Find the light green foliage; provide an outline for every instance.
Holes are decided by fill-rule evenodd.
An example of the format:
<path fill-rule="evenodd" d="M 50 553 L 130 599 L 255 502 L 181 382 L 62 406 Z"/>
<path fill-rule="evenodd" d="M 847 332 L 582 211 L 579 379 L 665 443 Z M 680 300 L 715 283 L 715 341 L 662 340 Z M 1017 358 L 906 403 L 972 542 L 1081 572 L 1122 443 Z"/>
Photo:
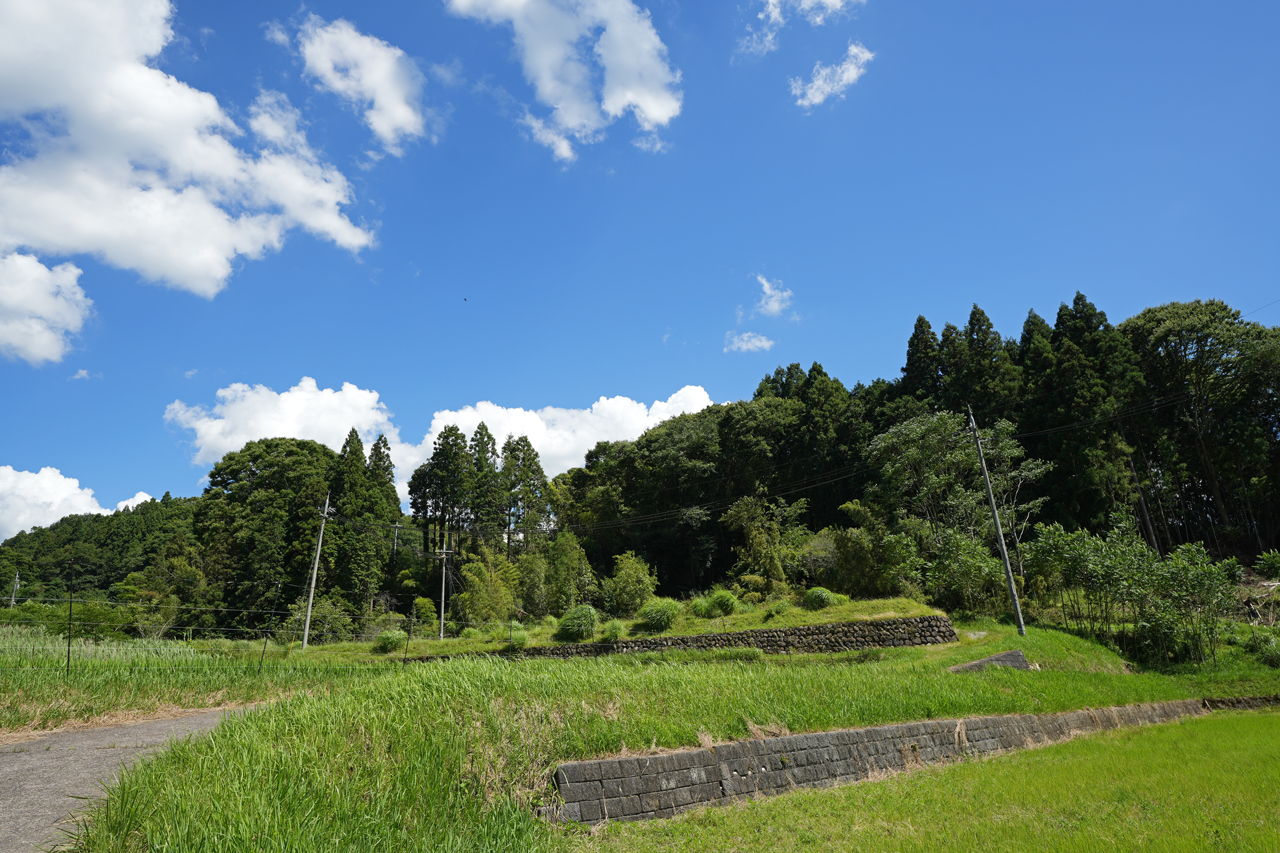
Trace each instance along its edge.
<path fill-rule="evenodd" d="M 764 613 L 764 619 L 767 621 L 783 614 L 793 606 L 789 599 L 780 599 L 769 604 Z"/>
<path fill-rule="evenodd" d="M 1201 661 L 1216 654 L 1221 619 L 1235 609 L 1234 589 L 1241 571 L 1233 559 L 1216 565 L 1199 543 L 1183 545 L 1163 559 L 1146 545 L 1132 521 L 1126 521 L 1102 538 L 1080 531 L 1069 533 L 1056 524 L 1037 526 L 1038 539 L 1028 546 L 1028 564 L 1039 588 L 1059 594 L 1065 619 L 1076 628 L 1099 637 L 1113 638 L 1134 657 L 1158 665 L 1186 659 Z"/>
<path fill-rule="evenodd" d="M 417 622 L 420 624 L 432 625 L 438 621 L 439 617 L 434 600 L 422 597 L 417 597 L 414 601 L 414 612 Z"/>
<path fill-rule="evenodd" d="M 372 647 L 371 652 L 378 654 L 385 654 L 402 649 L 407 641 L 408 637 L 407 632 L 396 630 L 391 631 L 386 631 L 379 634 Z"/>
<path fill-rule="evenodd" d="M 617 619 L 612 619 L 602 627 L 599 641 L 607 643 L 615 643 L 625 635 L 625 626 L 623 622 Z"/>
<path fill-rule="evenodd" d="M 630 616 L 638 611 L 652 595 L 658 582 L 647 563 L 633 552 L 628 551 L 614 557 L 615 567 L 613 577 L 604 579 L 601 583 L 601 595 L 605 610 L 612 615 L 623 617 Z"/>
<path fill-rule="evenodd" d="M 969 535 L 943 527 L 933 559 L 924 563 L 927 590 L 931 600 L 935 605 L 947 610 L 958 609 L 973 613 L 994 613 L 1006 604 L 1000 596 L 1006 595 L 1004 569 L 1000 560 L 996 558 L 980 543 Z"/>
<path fill-rule="evenodd" d="M 540 619 L 548 614 L 547 562 L 539 553 L 529 551 L 520 555 L 516 561 L 516 569 L 519 579 L 519 607 L 522 612 L 536 619 Z"/>
<path fill-rule="evenodd" d="M 682 610 L 680 603 L 670 598 L 660 597 L 651 598 L 637 613 L 637 624 L 640 629 L 649 633 L 661 633 L 670 629 Z"/>
<path fill-rule="evenodd" d="M 583 549 L 576 535 L 569 531 L 561 531 L 548 546 L 546 552 L 547 569 L 546 576 L 547 607 L 551 614 L 560 615 L 578 603 L 590 603 L 598 597 L 598 589 L 594 573 Z"/>
<path fill-rule="evenodd" d="M 517 629 L 510 632 L 508 643 L 508 647 L 516 650 L 525 648 L 529 642 L 529 635 L 524 629 Z"/>
<path fill-rule="evenodd" d="M 512 581 L 517 579 L 514 567 L 502 556 L 481 547 L 479 560 L 465 564 L 461 569 L 463 590 L 452 598 L 449 605 L 459 622 L 475 625 L 491 622 L 505 622 L 515 612 L 516 602 L 512 590 Z"/>
<path fill-rule="evenodd" d="M 1280 551 L 1273 550 L 1262 554 L 1257 558 L 1254 568 L 1256 572 L 1264 577 L 1275 580 L 1280 578 Z"/>
<path fill-rule="evenodd" d="M 458 634 L 458 638 L 469 640 L 481 637 L 481 631 L 475 627 L 465 627 Z"/>
<path fill-rule="evenodd" d="M 717 611 L 712 604 L 709 596 L 699 596 L 690 600 L 688 605 L 691 612 L 694 616 L 703 619 L 708 619 L 713 618 L 717 615 Z"/>
<path fill-rule="evenodd" d="M 714 592 L 709 596 L 711 608 L 714 616 L 728 616 L 732 615 L 738 611 L 740 604 L 737 598 L 731 591 L 722 589 Z"/>
<path fill-rule="evenodd" d="M 830 607 L 836 603 L 835 596 L 828 590 L 822 587 L 812 587 L 804 593 L 804 606 L 810 610 L 821 610 Z"/>
<path fill-rule="evenodd" d="M 555 635 L 556 639 L 571 642 L 583 642 L 589 640 L 594 636 L 599 620 L 598 612 L 592 607 L 586 604 L 575 605 L 561 617 Z"/>
<path fill-rule="evenodd" d="M 354 624 L 345 601 L 336 594 L 317 595 L 313 603 L 310 625 L 309 644 L 320 644 L 347 641 L 353 636 Z M 295 640 L 301 640 L 306 621 L 307 599 L 304 595 L 288 606 L 288 616 L 275 631 L 276 642 L 283 645 Z"/>
<path fill-rule="evenodd" d="M 872 440 L 869 451 L 881 466 L 881 481 L 870 493 L 887 506 L 897 507 L 898 522 L 922 521 L 928 529 L 933 547 L 943 548 L 944 529 L 955 530 L 995 546 L 995 537 L 984 483 L 967 418 L 956 411 L 922 415 L 895 426 Z M 1028 488 L 1048 473 L 1051 466 L 1037 459 L 1026 459 L 1022 446 L 1011 436 L 1017 431 L 1013 423 L 1001 419 L 993 428 L 980 431 L 1001 525 L 1014 553 L 1036 512 L 1045 504 L 1047 497 L 1029 498 Z M 878 535 L 869 513 L 855 501 L 851 505 L 855 527 L 870 528 L 865 542 L 853 545 L 852 557 L 870 565 L 877 561 L 872 555 L 884 535 Z M 889 546 L 901 552 L 903 543 Z"/>

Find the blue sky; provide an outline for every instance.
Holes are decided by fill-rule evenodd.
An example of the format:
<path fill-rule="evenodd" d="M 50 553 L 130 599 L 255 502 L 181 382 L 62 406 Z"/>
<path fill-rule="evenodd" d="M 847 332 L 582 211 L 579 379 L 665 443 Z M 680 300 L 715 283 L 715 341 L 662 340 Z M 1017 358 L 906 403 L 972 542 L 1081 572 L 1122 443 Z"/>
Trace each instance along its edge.
<path fill-rule="evenodd" d="M 210 463 L 248 439 L 287 433 L 338 445 L 349 427 L 393 431 L 398 473 L 407 478 L 444 422 L 530 433 L 552 472 L 574 463 L 595 439 L 630 437 L 669 414 L 746 396 L 778 364 L 819 362 L 847 384 L 897 375 L 915 316 L 962 324 L 976 301 L 1005 335 L 1017 335 L 1029 308 L 1048 318 L 1079 289 L 1117 322 L 1151 304 L 1218 297 L 1247 312 L 1278 299 L 1280 9 L 1271 4 L 1043 4 L 782 0 L 721 4 L 633 0 L 425 0 L 375 4 L 2 0 L 0 13 L 0 307 L 0 535 L 145 495 L 196 495 Z M 1249 318 L 1280 324 L 1280 303 Z"/>

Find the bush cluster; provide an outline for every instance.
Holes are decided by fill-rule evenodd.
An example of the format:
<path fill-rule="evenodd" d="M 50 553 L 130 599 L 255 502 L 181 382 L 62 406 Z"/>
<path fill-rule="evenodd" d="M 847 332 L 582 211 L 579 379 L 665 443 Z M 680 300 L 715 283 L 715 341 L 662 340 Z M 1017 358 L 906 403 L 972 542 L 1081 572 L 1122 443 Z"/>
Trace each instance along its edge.
<path fill-rule="evenodd" d="M 806 608 L 810 610 L 821 610 L 836 604 L 836 598 L 835 594 L 823 587 L 813 587 L 806 591 L 803 601 Z"/>
<path fill-rule="evenodd" d="M 408 638 L 406 632 L 398 630 L 393 630 L 380 633 L 374 643 L 371 650 L 374 654 L 386 654 L 403 648 Z"/>
<path fill-rule="evenodd" d="M 650 633 L 662 633 L 670 629 L 681 612 L 681 605 L 673 599 L 660 597 L 651 599 L 638 611 L 638 624 L 641 629 Z"/>
<path fill-rule="evenodd" d="M 591 605 L 581 604 L 573 607 L 562 616 L 554 636 L 559 640 L 571 642 L 584 642 L 590 640 L 594 635 L 599 622 L 599 614 Z"/>

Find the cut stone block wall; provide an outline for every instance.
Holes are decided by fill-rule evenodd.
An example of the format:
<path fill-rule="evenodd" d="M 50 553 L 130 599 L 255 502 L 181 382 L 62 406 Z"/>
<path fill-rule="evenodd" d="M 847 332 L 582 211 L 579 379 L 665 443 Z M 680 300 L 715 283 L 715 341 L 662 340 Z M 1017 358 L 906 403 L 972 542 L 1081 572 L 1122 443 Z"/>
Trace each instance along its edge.
<path fill-rule="evenodd" d="M 955 642 L 959 639 L 947 616 L 922 616 L 770 629 L 769 628 L 688 636 L 663 636 L 606 643 L 582 643 L 531 647 L 512 654 L 525 657 L 552 657 L 561 658 L 682 649 L 709 650 L 732 648 L 758 648 L 768 654 L 827 653 L 884 647 L 911 646 Z"/>
<path fill-rule="evenodd" d="M 876 774 L 956 759 L 965 755 L 993 753 L 1066 740 L 1078 734 L 1169 721 L 1206 712 L 1207 702 L 1188 700 L 1051 714 L 998 716 L 933 721 L 741 741 L 704 749 L 692 749 L 657 755 L 576 762 L 562 765 L 554 772 L 554 783 L 564 804 L 543 810 L 552 819 L 592 824 L 607 820 L 636 820 L 667 817 L 694 806 L 725 803 L 739 799 L 782 793 L 799 788 L 823 787 L 862 780 Z"/>

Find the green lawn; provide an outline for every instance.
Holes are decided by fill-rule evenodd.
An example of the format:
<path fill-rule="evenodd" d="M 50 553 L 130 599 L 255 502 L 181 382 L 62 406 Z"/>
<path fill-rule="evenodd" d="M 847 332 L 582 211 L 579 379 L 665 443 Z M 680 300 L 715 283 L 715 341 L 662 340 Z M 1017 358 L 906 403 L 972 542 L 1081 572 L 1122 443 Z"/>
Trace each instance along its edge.
<path fill-rule="evenodd" d="M 737 806 L 701 809 L 666 821 L 611 825 L 601 835 L 576 834 L 566 845 L 578 853 L 621 853 L 765 851 L 1063 851 L 1274 851 L 1280 849 L 1280 713 L 1218 714 L 1171 724 L 1108 733 L 1040 749 L 923 770 L 840 788 L 802 792 Z"/>

